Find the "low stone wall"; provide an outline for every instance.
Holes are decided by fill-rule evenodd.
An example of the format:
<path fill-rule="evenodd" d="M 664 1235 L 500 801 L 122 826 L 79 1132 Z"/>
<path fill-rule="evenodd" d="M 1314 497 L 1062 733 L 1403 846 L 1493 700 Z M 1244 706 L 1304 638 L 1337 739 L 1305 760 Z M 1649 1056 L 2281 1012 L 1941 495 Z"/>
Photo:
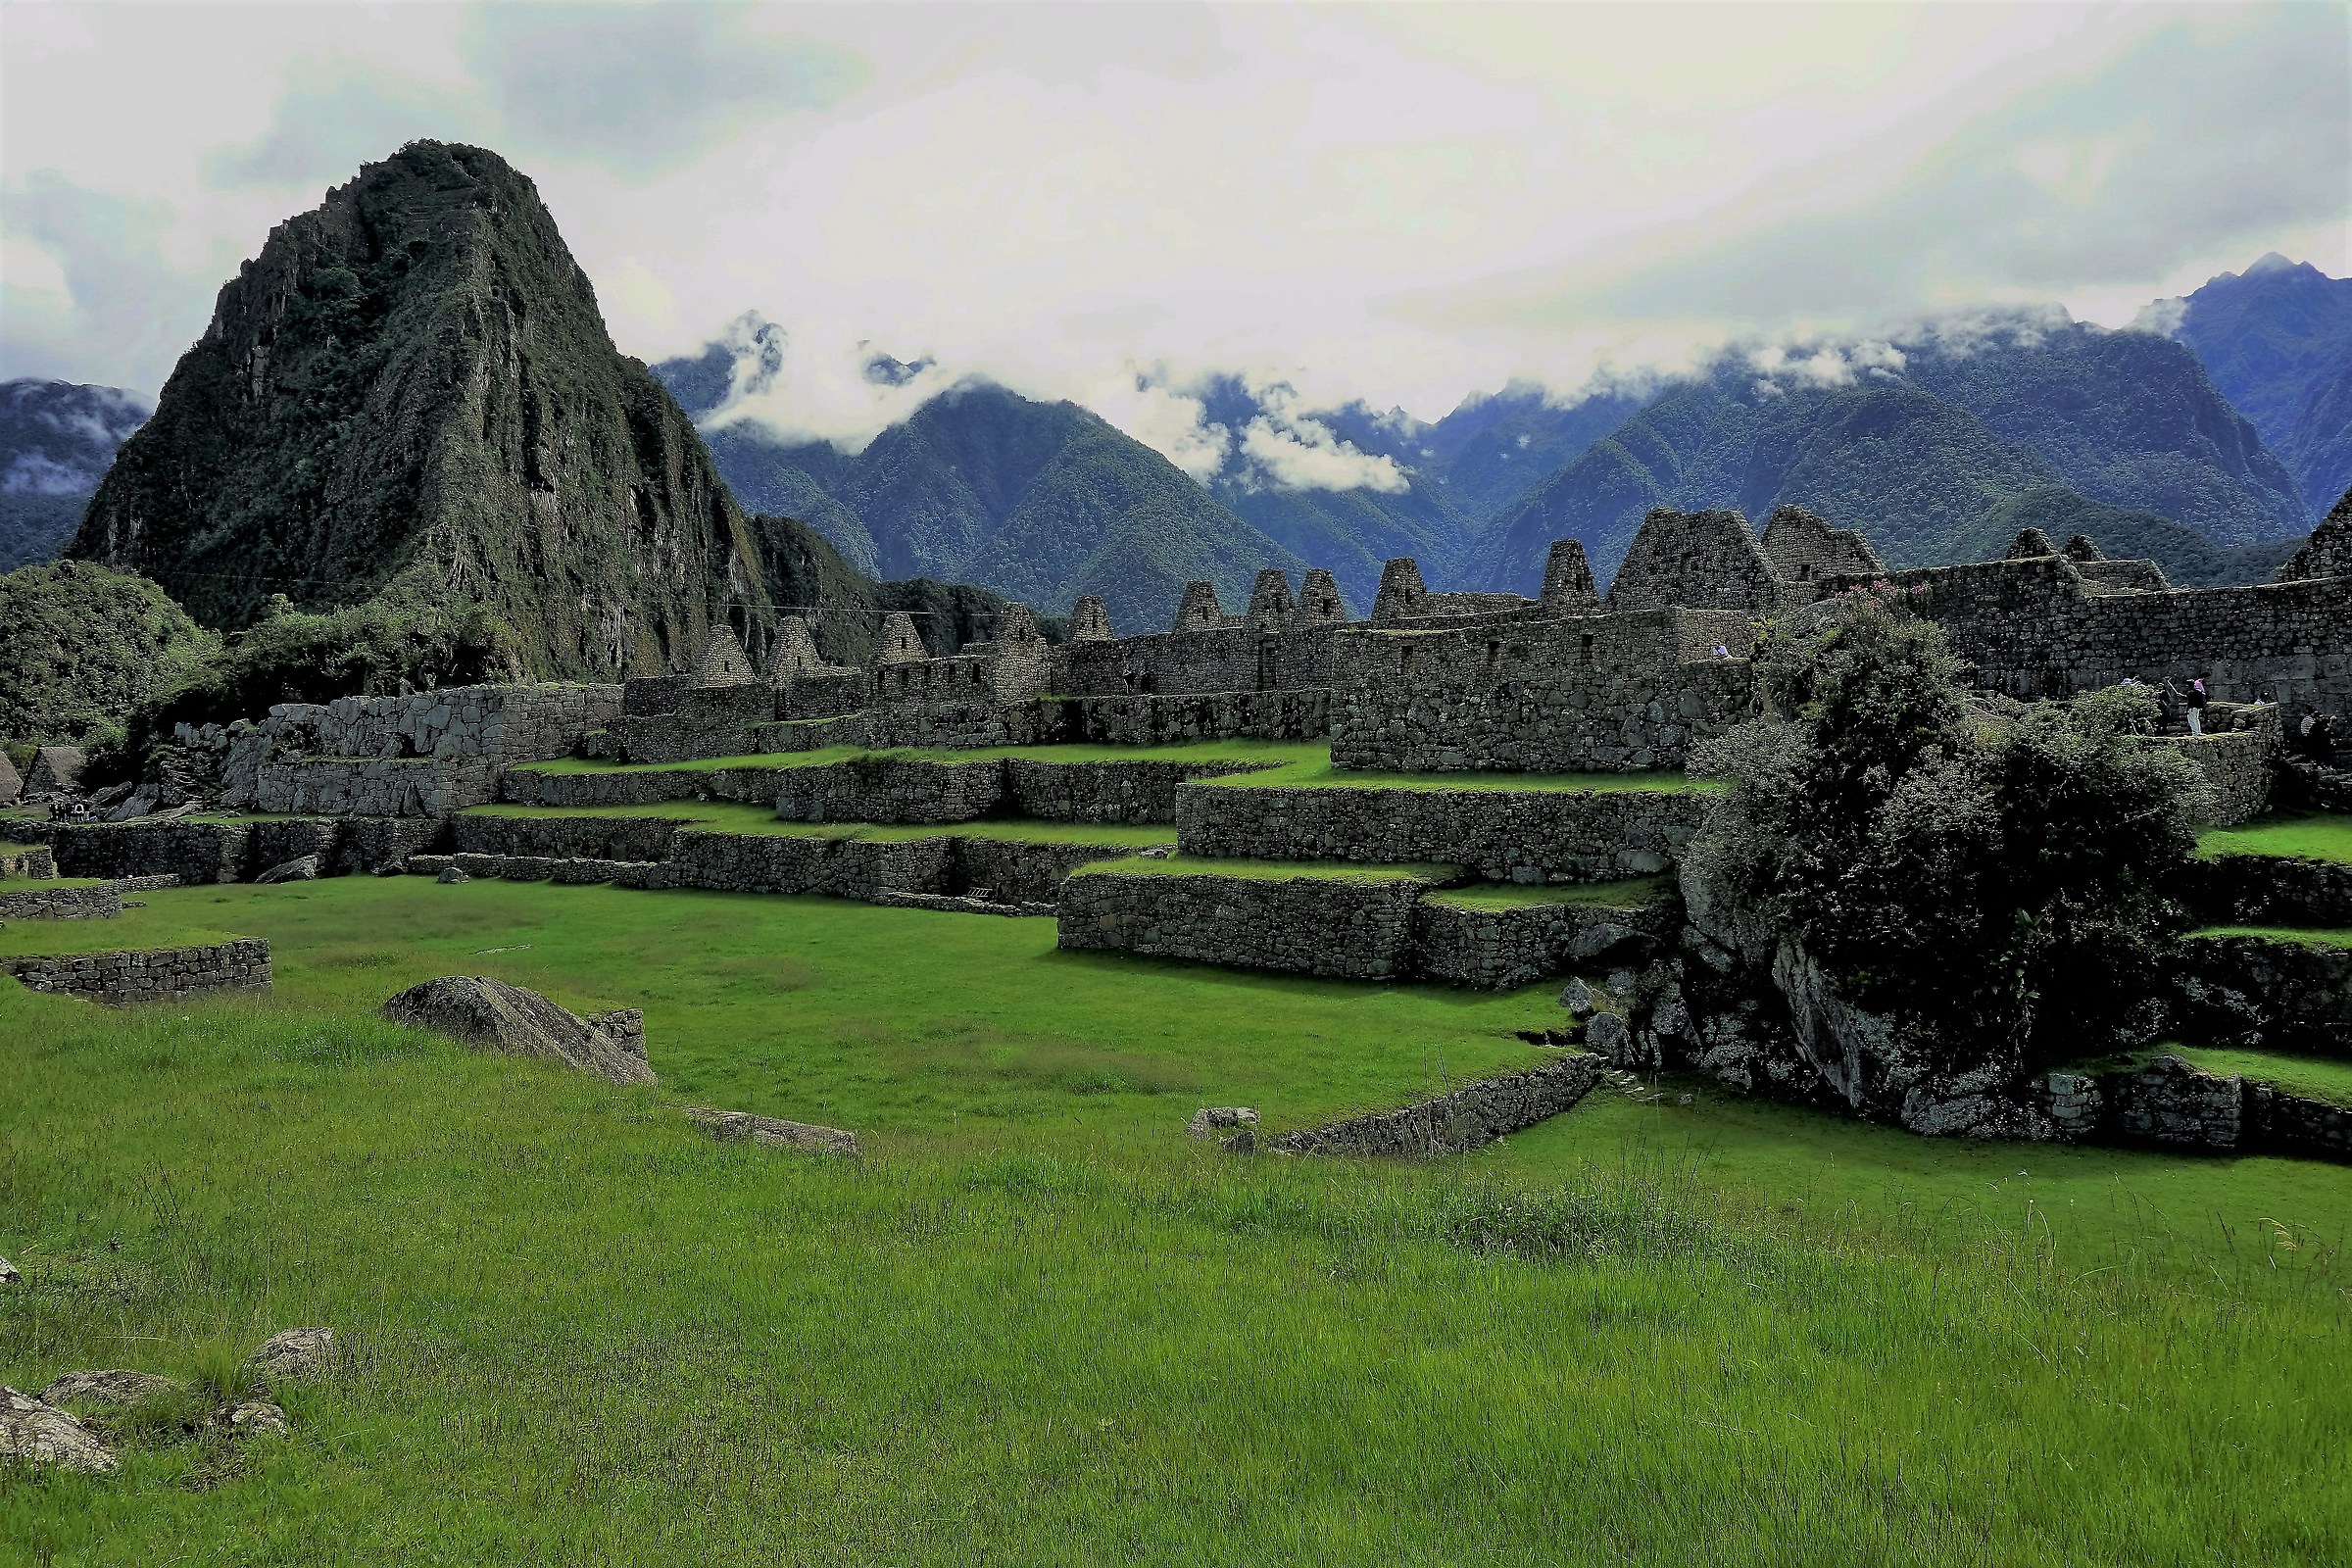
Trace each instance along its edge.
<path fill-rule="evenodd" d="M 267 990 L 272 983 L 268 940 L 246 939 L 217 946 L 130 951 L 62 956 L 40 956 L 0 959 L 0 965 L 30 989 L 115 1004 L 152 1002 L 218 990 Z"/>
<path fill-rule="evenodd" d="M 2178 944 L 2181 1029 L 2188 1040 L 2250 1041 L 2270 1048 L 2352 1057 L 2352 947 L 2231 936 L 2189 938 Z"/>
<path fill-rule="evenodd" d="M 968 895 L 985 889 L 991 902 L 1013 905 L 1051 905 L 1057 901 L 1067 878 L 1081 866 L 1133 854 L 1130 849 L 1114 846 L 1023 842 L 964 836 L 950 841 L 955 847 L 954 888 Z"/>
<path fill-rule="evenodd" d="M 794 894 L 820 894 L 865 901 L 882 890 L 940 894 L 954 890 L 954 851 L 952 841 L 943 838 L 894 842 L 802 836 L 685 833 L 674 838 L 662 885 L 722 891 Z"/>
<path fill-rule="evenodd" d="M 404 759 L 312 759 L 263 765 L 257 783 L 253 808 L 261 812 L 411 817 L 439 816 L 497 798 L 499 770 L 487 762 Z"/>
<path fill-rule="evenodd" d="M 1046 819 L 1104 823 L 1174 823 L 1177 818 L 1177 787 L 1191 780 L 1257 770 L 1276 764 L 1246 761 L 1201 761 L 1180 762 L 1138 760 L 1078 763 L 1035 761 L 1016 758 L 1004 761 L 1005 801 L 1022 815 Z"/>
<path fill-rule="evenodd" d="M 1331 706 L 1328 688 L 1223 692 L 1189 695 L 1137 694 L 1048 699 L 1047 738 L 1063 743 L 1155 745 L 1217 739 L 1316 740 L 1329 734 Z"/>
<path fill-rule="evenodd" d="M 1177 819 L 1181 849 L 1201 857 L 1307 860 L 1338 859 L 1379 863 L 1437 862 L 1463 865 L 1485 879 L 1527 883 L 1597 881 L 1659 873 L 1672 865 L 1706 816 L 1710 797 L 1692 791 L 1447 791 L 1355 786 L 1304 788 L 1189 784 L 1179 788 Z"/>
<path fill-rule="evenodd" d="M 1409 880 L 1376 882 L 1305 877 L 1285 879 L 1199 874 L 1151 874 L 1103 869 L 1071 876 L 1061 887 L 1057 922 L 1059 948 L 1109 951 L 1321 976 L 1366 979 L 1397 979 L 1409 968 L 1412 906 L 1427 884 Z"/>
<path fill-rule="evenodd" d="M 1413 909 L 1411 947 L 1413 975 L 1453 985 L 1490 989 L 1516 987 L 1560 974 L 1581 962 L 1630 951 L 1642 943 L 1653 942 L 1667 919 L 1667 901 L 1637 906 L 1556 903 L 1498 908 L 1452 906 L 1434 894 L 1419 901 Z"/>
<path fill-rule="evenodd" d="M 510 769 L 502 780 L 501 797 L 508 804 L 564 808 L 569 807 L 657 805 L 674 801 L 720 800 L 770 805 L 788 768 L 757 765 L 731 768 L 574 772 L 552 772 L 523 768 Z"/>
<path fill-rule="evenodd" d="M 113 918 L 120 913 L 119 889 L 111 884 L 97 886 L 39 889 L 0 895 L 0 921 L 15 919 L 61 919 Z"/>
<path fill-rule="evenodd" d="M 1034 702 L 1006 703 L 991 701 L 967 704 L 938 704 L 871 709 L 862 714 L 868 746 L 877 749 L 902 748 L 947 750 L 963 750 L 1038 744 L 1048 736 L 1050 716 Z"/>
<path fill-rule="evenodd" d="M 636 764 L 680 762 L 705 759 L 797 753 L 843 745 L 868 745 L 865 715 L 853 714 L 823 719 L 746 722 L 739 716 L 670 713 L 651 716 L 622 716 L 601 733 L 591 754 Z"/>
<path fill-rule="evenodd" d="M 1279 1135 L 1266 1143 L 1268 1148 L 1289 1153 L 1353 1156 L 1430 1157 L 1471 1150 L 1573 1108 L 1597 1083 L 1604 1064 L 1598 1056 L 1577 1054 L 1525 1071 L 1474 1082 L 1454 1091 L 1409 1106 Z"/>
<path fill-rule="evenodd" d="M 2235 826 L 2263 813 L 2270 806 L 2277 740 L 2274 728 L 2199 736 L 2154 737 L 2152 743 L 2181 755 L 2199 769 L 2210 791 L 2205 820 L 2217 826 Z"/>
<path fill-rule="evenodd" d="M 46 880 L 58 876 L 54 856 L 47 845 L 0 844 L 0 879 L 19 877 Z"/>
<path fill-rule="evenodd" d="M 2261 855 L 2230 855 L 2190 862 L 2182 897 L 2201 918 L 2209 922 L 2328 927 L 2352 927 L 2352 864 Z"/>
<path fill-rule="evenodd" d="M 160 821 L 38 824 L 47 836 L 62 875 L 110 879 L 160 874 L 177 875 L 186 886 L 235 881 L 245 874 L 250 828 L 247 824 L 198 822 L 174 819 Z"/>
<path fill-rule="evenodd" d="M 2271 1152 L 2343 1160 L 2352 1159 L 2352 1108 L 2295 1094 L 2270 1084 L 2206 1071 L 2169 1054 L 2129 1071 L 2098 1074 L 2051 1073 L 2042 1084 L 2048 1109 L 2063 1138 L 2188 1148 L 2224 1152 Z"/>
<path fill-rule="evenodd" d="M 688 824 L 691 818 L 583 816 L 546 817 L 460 814 L 449 822 L 449 840 L 454 853 L 619 861 L 653 861 L 666 858 L 678 829 Z"/>
<path fill-rule="evenodd" d="M 1004 794 L 1004 769 L 1001 761 L 938 762 L 878 755 L 781 771 L 776 797 L 776 815 L 792 821 L 900 824 L 965 821 L 979 818 L 998 807 Z"/>

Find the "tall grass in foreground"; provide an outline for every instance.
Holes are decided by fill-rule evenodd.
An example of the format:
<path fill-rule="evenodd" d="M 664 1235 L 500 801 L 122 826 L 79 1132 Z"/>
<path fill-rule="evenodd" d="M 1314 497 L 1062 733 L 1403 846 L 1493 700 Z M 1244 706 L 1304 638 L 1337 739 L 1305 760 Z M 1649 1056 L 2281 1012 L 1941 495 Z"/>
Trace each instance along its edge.
<path fill-rule="evenodd" d="M 1982 1201 L 1980 1175 L 1937 1174 L 1903 1135 L 1835 1129 L 1873 1176 L 1864 1197 L 1818 1180 L 1814 1124 L 1766 1106 L 1740 1110 L 1778 1134 L 1704 1149 L 1682 1122 L 1603 1099 L 1486 1155 L 1425 1166 L 1226 1156 L 1182 1139 L 1169 1095 L 1024 1100 L 984 1124 L 892 1130 L 881 1099 L 858 1164 L 706 1141 L 663 1099 L 446 1045 L 301 1000 L 298 947 L 280 998 L 122 1015 L 0 990 L 0 1245 L 29 1283 L 0 1298 L 0 1381 L 31 1388 L 72 1367 L 124 1365 L 220 1380 L 224 1356 L 286 1325 L 332 1323 L 356 1352 L 337 1379 L 282 1390 L 296 1434 L 226 1448 L 127 1429 L 122 1473 L 104 1481 L 0 1474 L 0 1561 L 81 1563 L 936 1562 L 947 1563 L 2304 1563 L 2352 1559 L 2352 1321 L 2342 1171 L 2259 1160 L 2197 1163 L 1996 1148 L 2002 1178 L 2027 1161 L 2074 1172 L 2045 1202 Z M 1305 1054 L 1264 1064 L 1270 1084 L 1319 1067 Z"/>

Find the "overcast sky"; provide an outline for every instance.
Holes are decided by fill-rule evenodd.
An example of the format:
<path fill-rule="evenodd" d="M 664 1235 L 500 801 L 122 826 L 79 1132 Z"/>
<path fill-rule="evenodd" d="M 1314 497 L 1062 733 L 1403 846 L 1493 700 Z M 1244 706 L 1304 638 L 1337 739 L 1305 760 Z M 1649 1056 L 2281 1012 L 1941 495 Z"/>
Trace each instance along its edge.
<path fill-rule="evenodd" d="M 650 360 L 692 349 L 755 310 L 788 332 L 785 372 L 755 412 L 788 428 L 858 442 L 947 379 L 983 372 L 1035 395 L 1075 397 L 1195 467 L 1206 465 L 1185 385 L 1217 370 L 1294 383 L 1307 407 L 1357 397 L 1435 418 L 1467 392 L 1525 377 L 1569 392 L 1594 374 L 1675 365 L 1726 338 L 1877 332 L 1940 311 L 2046 300 L 2109 324 L 2271 250 L 2352 272 L 2352 9 L 2329 1 L 2254 6 L 1985 5 L 1327 6 L 83 5 L 0 4 L 0 370 L 155 391 L 207 320 L 215 291 L 279 220 L 415 136 L 492 146 L 534 177 L 598 293 L 619 346 Z M 869 346 L 937 368 L 895 391 L 858 374 Z"/>

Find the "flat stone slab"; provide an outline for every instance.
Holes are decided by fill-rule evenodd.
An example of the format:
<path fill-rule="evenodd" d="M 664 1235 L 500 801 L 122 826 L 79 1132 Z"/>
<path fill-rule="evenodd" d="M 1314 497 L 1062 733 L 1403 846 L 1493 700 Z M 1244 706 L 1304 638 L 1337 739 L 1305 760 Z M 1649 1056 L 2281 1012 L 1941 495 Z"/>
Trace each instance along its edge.
<path fill-rule="evenodd" d="M 12 1388 L 0 1387 L 0 1459 L 13 1459 L 100 1475 L 116 1468 L 113 1453 L 72 1414 Z"/>
<path fill-rule="evenodd" d="M 41 1391 L 39 1399 L 61 1407 L 74 1402 L 127 1407 L 184 1387 L 175 1379 L 130 1369 L 108 1369 L 73 1372 L 61 1376 Z"/>
<path fill-rule="evenodd" d="M 724 1141 L 748 1141 L 826 1152 L 857 1155 L 859 1152 L 856 1133 L 845 1130 L 743 1112 L 702 1107 L 687 1107 L 686 1114 L 715 1138 Z"/>

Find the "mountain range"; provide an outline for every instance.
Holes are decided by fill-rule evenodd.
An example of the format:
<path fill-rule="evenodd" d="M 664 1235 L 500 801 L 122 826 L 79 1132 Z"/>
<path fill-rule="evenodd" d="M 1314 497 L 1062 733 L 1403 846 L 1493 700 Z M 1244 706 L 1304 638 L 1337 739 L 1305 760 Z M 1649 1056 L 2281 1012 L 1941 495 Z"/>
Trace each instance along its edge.
<path fill-rule="evenodd" d="M 746 393 L 772 389 L 789 363 L 779 331 L 751 318 L 699 353 L 647 367 L 614 349 L 590 287 L 529 180 L 483 149 L 418 141 L 289 220 L 221 290 L 210 327 L 175 368 L 152 416 L 129 393 L 45 381 L 0 385 L 1 544 L 10 563 L 66 554 L 153 577 L 204 626 L 231 631 L 284 613 L 378 605 L 417 618 L 461 603 L 488 614 L 505 657 L 541 675 L 591 676 L 681 665 L 722 615 L 758 649 L 781 612 L 808 612 L 832 658 L 861 658 L 881 609 L 914 609 L 935 649 L 986 631 L 1006 595 L 1051 613 L 1100 594 L 1122 632 L 1165 626 L 1186 581 L 1206 577 L 1237 610 L 1260 567 L 1328 566 L 1357 613 L 1368 608 L 1386 558 L 1415 555 L 1434 583 L 1534 592 L 1551 540 L 1577 537 L 1605 580 L 1648 509 L 1798 505 L 1866 533 L 1890 564 L 1932 564 L 1995 556 L 2027 524 L 2156 560 L 2184 584 L 2262 579 L 2352 476 L 2352 283 L 2270 256 L 2115 332 L 2030 311 L 1894 339 L 1725 354 L 1692 375 L 1560 398 L 1525 383 L 1470 398 L 1436 422 L 1362 403 L 1313 409 L 1289 385 L 1226 375 L 1185 388 L 1219 458 L 1201 478 L 1084 408 L 967 378 L 855 450 L 785 435 L 753 419 Z M 902 386 L 926 368 L 875 354 L 866 373 Z"/>
<path fill-rule="evenodd" d="M 136 395 L 117 388 L 43 380 L 16 380 L 0 384 L 0 572 L 54 559 L 72 538 L 87 505 L 122 441 L 148 417 L 152 409 Z"/>

